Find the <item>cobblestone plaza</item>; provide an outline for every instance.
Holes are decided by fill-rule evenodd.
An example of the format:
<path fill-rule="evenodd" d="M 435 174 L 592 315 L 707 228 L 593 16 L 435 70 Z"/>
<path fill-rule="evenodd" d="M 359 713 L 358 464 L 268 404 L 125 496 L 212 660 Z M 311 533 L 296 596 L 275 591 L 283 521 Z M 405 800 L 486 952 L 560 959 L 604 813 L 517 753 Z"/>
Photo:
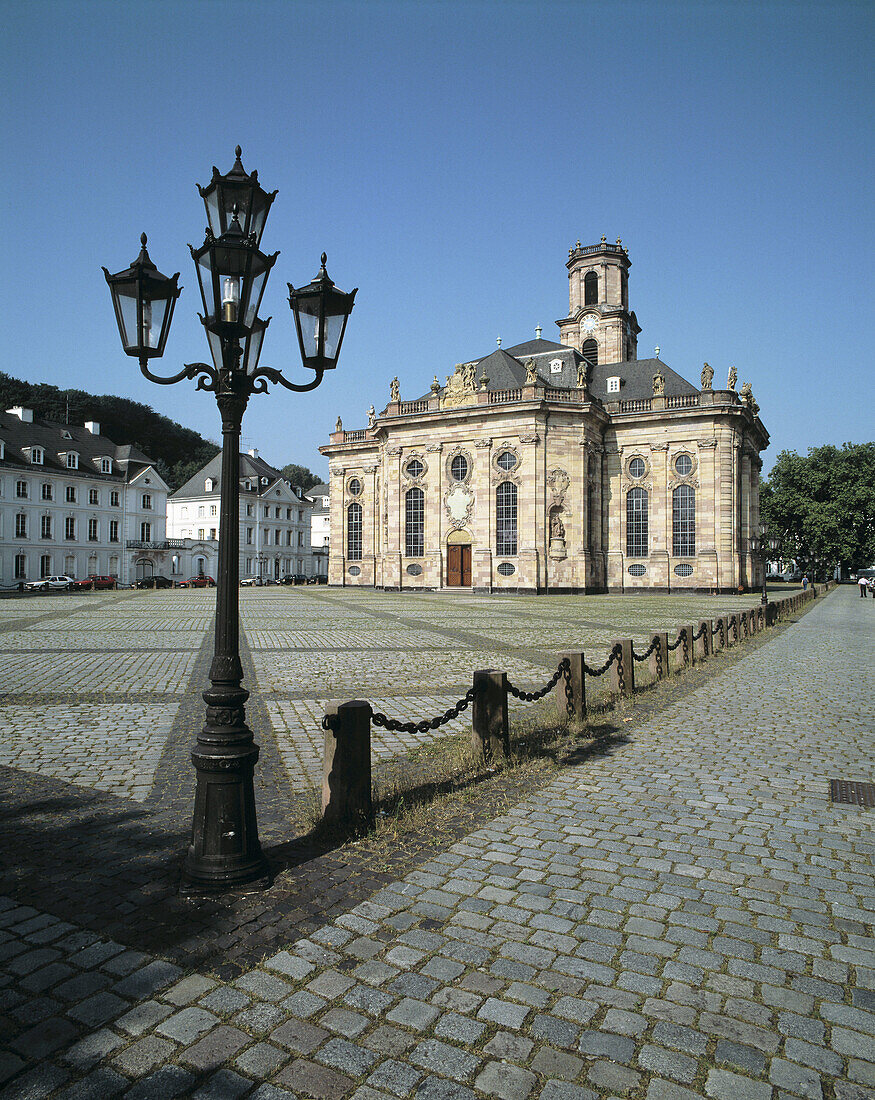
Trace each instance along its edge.
<path fill-rule="evenodd" d="M 200 722 L 212 641 L 213 592 L 97 593 L 4 601 L 0 625 L 3 899 L 0 903 L 1 1096 L 111 1096 L 435 1098 L 714 1100 L 864 1100 L 875 1095 L 875 974 L 871 810 L 829 802 L 829 778 L 871 781 L 875 606 L 840 588 L 657 711 L 629 719 L 622 743 L 562 770 L 552 782 L 399 875 L 377 874 L 324 852 L 297 853 L 270 892 L 240 901 L 185 902 L 174 894 L 175 873 L 190 822 L 194 774 L 187 756 Z M 497 667 L 527 690 L 546 682 L 562 649 L 581 649 L 599 663 L 619 635 L 647 643 L 651 633 L 753 605 L 757 597 L 483 598 L 306 588 L 241 592 L 250 722 L 262 751 L 255 786 L 263 843 L 278 852 L 289 840 L 290 806 L 319 781 L 324 703 L 358 697 L 401 719 L 432 717 L 464 694 L 475 668 Z M 386 760 L 441 732 L 401 736 L 374 729 L 374 759 Z"/>

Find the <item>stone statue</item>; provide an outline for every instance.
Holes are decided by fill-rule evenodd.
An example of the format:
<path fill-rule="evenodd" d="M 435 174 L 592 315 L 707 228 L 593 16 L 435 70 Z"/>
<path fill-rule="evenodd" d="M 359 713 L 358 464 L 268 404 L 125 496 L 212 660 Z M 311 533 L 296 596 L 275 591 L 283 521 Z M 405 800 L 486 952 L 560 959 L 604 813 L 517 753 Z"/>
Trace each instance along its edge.
<path fill-rule="evenodd" d="M 734 365 L 730 367 L 728 377 L 727 388 L 730 390 L 734 390 L 737 382 L 737 371 Z"/>
<path fill-rule="evenodd" d="M 535 366 L 535 362 L 533 359 L 529 359 L 525 365 L 526 370 L 525 381 L 525 385 L 529 386 L 537 384 L 537 376 Z"/>
<path fill-rule="evenodd" d="M 335 432 L 339 432 L 343 430 L 342 425 L 342 420 L 340 416 L 338 416 L 335 426 Z"/>
<path fill-rule="evenodd" d="M 653 375 L 653 397 L 664 396 L 665 382 L 664 376 L 658 372 Z"/>
<path fill-rule="evenodd" d="M 439 394 L 441 387 L 436 375 L 435 375 L 431 384 L 430 389 L 432 394 L 435 395 Z"/>
<path fill-rule="evenodd" d="M 745 382 L 741 387 L 740 393 L 739 395 L 741 399 L 749 408 L 752 407 L 753 401 L 752 387 L 749 382 Z"/>
<path fill-rule="evenodd" d="M 551 539 L 559 540 L 563 540 L 565 536 L 565 529 L 558 512 L 554 512 L 551 517 L 551 526 L 550 531 Z"/>
<path fill-rule="evenodd" d="M 390 396 L 391 402 L 396 403 L 400 402 L 400 387 L 397 375 L 390 384 Z"/>
<path fill-rule="evenodd" d="M 714 371 L 706 361 L 705 361 L 701 375 L 701 386 L 702 390 L 711 390 L 713 381 Z"/>
<path fill-rule="evenodd" d="M 577 388 L 582 389 L 586 389 L 586 371 L 587 365 L 585 360 L 577 364 Z"/>
<path fill-rule="evenodd" d="M 462 380 L 464 389 L 469 392 L 473 392 L 475 387 L 475 365 L 472 361 L 462 365 Z"/>
<path fill-rule="evenodd" d="M 376 417 L 376 413 L 375 408 L 373 404 L 371 404 L 368 410 L 368 428 L 375 426 Z"/>

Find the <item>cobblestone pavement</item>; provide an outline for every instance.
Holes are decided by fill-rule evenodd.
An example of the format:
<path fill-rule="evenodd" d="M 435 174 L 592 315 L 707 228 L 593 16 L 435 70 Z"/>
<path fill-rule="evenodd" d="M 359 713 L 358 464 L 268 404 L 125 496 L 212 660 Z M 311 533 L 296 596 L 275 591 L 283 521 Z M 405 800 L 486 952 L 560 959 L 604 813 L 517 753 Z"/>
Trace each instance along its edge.
<path fill-rule="evenodd" d="M 241 906 L 176 899 L 171 878 L 191 808 L 187 749 L 200 712 L 188 682 L 204 678 L 210 643 L 196 644 L 212 608 L 201 593 L 120 594 L 8 602 L 0 643 L 26 632 L 42 650 L 41 630 L 100 635 L 107 673 L 82 698 L 43 679 L 49 702 L 33 689 L 4 698 L 3 752 L 20 754 L 3 769 L 5 896 L 0 903 L 1 1096 L 259 1097 L 557 1100 L 625 1096 L 639 1100 L 791 1100 L 861 1100 L 875 1096 L 875 976 L 871 811 L 829 802 L 829 778 L 871 781 L 875 610 L 841 588 L 668 706 L 627 723 L 625 741 L 564 770 L 550 784 L 398 876 L 367 872 L 346 883 L 330 853 L 299 851 L 271 890 Z M 563 647 L 602 653 L 613 636 L 634 633 L 634 606 L 623 600 L 483 601 L 401 600 L 329 592 L 256 598 L 244 606 L 250 679 L 282 633 L 281 607 L 323 632 L 373 633 L 375 649 L 362 655 L 379 669 L 395 633 L 422 631 L 416 662 L 433 644 L 530 665 L 532 687 L 554 666 L 553 642 L 530 642 L 569 629 Z M 319 706 L 291 677 L 253 696 L 250 718 L 262 744 L 259 808 L 265 837 L 282 837 L 291 797 L 282 746 Z M 140 651 L 176 653 L 179 687 L 129 694 L 117 680 L 107 632 L 140 634 Z M 120 775 L 112 792 L 87 779 L 89 744 L 142 738 L 140 783 Z M 636 634 L 721 612 L 720 602 L 654 601 Z M 19 710 L 57 709 L 45 749 L 37 716 L 30 745 L 6 732 Z M 434 683 L 396 694 L 385 679 L 375 699 L 405 708 L 444 697 Z M 303 865 L 308 865 L 306 936 L 289 934 Z M 215 959 L 248 943 L 248 964 L 227 970 Z M 71 734 L 86 705 L 93 709 L 78 759 Z M 98 748 L 92 776 L 111 774 L 112 759 Z M 117 720 L 109 703 L 156 712 Z M 74 772 L 56 779 L 67 743 Z M 163 616 L 161 629 L 142 629 L 151 613 Z M 488 647 L 492 633 L 519 644 Z M 157 766 L 149 746 L 164 739 Z"/>

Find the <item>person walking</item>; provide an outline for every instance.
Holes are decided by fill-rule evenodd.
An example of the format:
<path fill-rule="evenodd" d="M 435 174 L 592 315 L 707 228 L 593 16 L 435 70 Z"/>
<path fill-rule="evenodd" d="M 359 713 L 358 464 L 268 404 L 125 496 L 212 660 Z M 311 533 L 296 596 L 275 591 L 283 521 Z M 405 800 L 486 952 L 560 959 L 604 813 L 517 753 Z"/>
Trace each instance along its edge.
<path fill-rule="evenodd" d="M 869 585 L 870 593 L 875 600 L 875 576 L 869 577 Z"/>
<path fill-rule="evenodd" d="M 858 575 L 858 582 L 860 593 L 861 598 L 866 598 L 867 592 L 868 582 L 866 577 L 862 575 Z"/>

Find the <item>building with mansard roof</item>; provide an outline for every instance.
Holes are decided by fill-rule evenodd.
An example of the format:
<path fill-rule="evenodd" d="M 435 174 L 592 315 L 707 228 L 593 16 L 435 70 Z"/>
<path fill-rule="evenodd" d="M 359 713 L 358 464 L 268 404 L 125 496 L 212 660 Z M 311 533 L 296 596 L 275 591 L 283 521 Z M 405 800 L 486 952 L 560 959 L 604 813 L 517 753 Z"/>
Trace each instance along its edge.
<path fill-rule="evenodd" d="M 760 455 L 769 442 L 749 382 L 737 390 L 734 366 L 721 386 L 706 362 L 697 386 L 655 358 L 638 359 L 639 322 L 629 307 L 629 256 L 619 239 L 614 246 L 603 238 L 598 245 L 573 247 L 568 254 L 569 312 L 558 321 L 559 341 L 536 339 L 458 364 L 442 385 L 436 376 L 428 395 L 402 401 L 398 379 L 393 380 L 390 401 L 379 416 L 372 410 L 366 427 L 344 430 L 340 424 L 321 451 L 330 462 L 330 584 L 389 589 L 451 589 L 488 592 L 732 591 L 761 584 L 761 565 L 750 552 L 749 537 L 758 529 Z"/>

